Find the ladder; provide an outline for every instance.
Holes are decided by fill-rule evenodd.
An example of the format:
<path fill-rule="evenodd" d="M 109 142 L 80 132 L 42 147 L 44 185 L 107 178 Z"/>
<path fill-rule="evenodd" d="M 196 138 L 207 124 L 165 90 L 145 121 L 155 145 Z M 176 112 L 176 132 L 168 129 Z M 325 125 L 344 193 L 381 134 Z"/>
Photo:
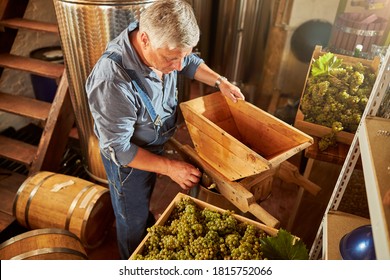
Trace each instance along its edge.
<path fill-rule="evenodd" d="M 319 259 L 323 246 L 323 230 L 325 218 L 329 211 L 333 210 L 337 210 L 341 201 L 356 164 L 361 154 L 361 150 L 360 145 L 362 141 L 359 141 L 359 132 L 362 128 L 367 117 L 375 117 L 382 102 L 386 94 L 389 94 L 388 89 L 390 85 L 390 46 L 383 61 L 369 99 L 359 125 L 340 173 L 331 197 L 318 230 L 316 237 L 313 243 L 309 254 L 311 259 Z"/>
<path fill-rule="evenodd" d="M 25 165 L 29 175 L 41 170 L 56 172 L 60 166 L 63 155 L 66 148 L 69 134 L 74 124 L 74 115 L 68 88 L 68 82 L 64 65 L 16 55 L 10 53 L 19 29 L 24 29 L 33 32 L 47 32 L 59 35 L 57 23 L 48 23 L 24 19 L 24 14 L 28 4 L 29 0 L 0 0 L 0 79 L 5 68 L 17 70 L 25 72 L 55 80 L 57 84 L 57 90 L 53 102 L 47 102 L 14 94 L 10 92 L 0 92 L 0 111 L 24 117 L 37 122 L 43 129 L 38 145 L 34 145 L 15 139 L 0 135 L 0 157 Z"/>

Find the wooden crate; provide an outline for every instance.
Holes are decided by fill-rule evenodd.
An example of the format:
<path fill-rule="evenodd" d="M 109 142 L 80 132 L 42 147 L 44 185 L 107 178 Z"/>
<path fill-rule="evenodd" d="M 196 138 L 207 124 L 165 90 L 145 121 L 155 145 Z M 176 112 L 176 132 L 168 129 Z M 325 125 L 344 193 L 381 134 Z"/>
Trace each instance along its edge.
<path fill-rule="evenodd" d="M 332 132 L 331 128 L 317 124 L 306 121 L 304 115 L 299 106 L 297 112 L 294 124 L 296 128 L 312 136 L 320 137 L 321 138 L 328 135 Z M 364 65 L 370 67 L 377 73 L 378 73 L 380 61 L 379 57 L 375 57 L 375 59 L 371 60 L 347 56 L 336 54 L 338 58 L 342 59 L 345 64 L 355 64 L 360 61 Z M 312 58 L 309 66 L 306 78 L 301 97 L 301 102 L 306 90 L 307 81 L 310 75 L 313 60 L 327 53 L 322 51 L 322 46 L 316 46 L 313 52 Z M 354 133 L 342 131 L 336 133 L 336 139 L 338 142 L 350 145 L 352 142 L 354 137 Z"/>
<path fill-rule="evenodd" d="M 221 92 L 217 92 L 193 99 L 180 104 L 181 109 L 193 143 L 198 155 L 229 180 L 233 181 L 260 173 L 278 165 L 313 143 L 312 137 L 304 133 L 244 100 L 240 100 L 236 103 L 223 96 Z"/>
<path fill-rule="evenodd" d="M 189 196 L 182 193 L 178 193 L 165 210 L 160 217 L 156 222 L 155 225 L 164 225 L 168 219 L 178 203 L 184 198 L 189 198 L 196 203 L 196 205 L 202 209 L 206 208 L 221 213 L 228 211 L 198 199 Z M 278 229 L 276 229 L 242 216 L 241 215 L 233 214 L 236 219 L 240 222 L 244 222 L 253 225 L 262 230 L 271 236 L 276 236 L 278 232 Z M 142 254 L 145 243 L 150 236 L 149 232 L 142 241 L 129 258 L 130 260 L 134 259 L 136 254 Z"/>

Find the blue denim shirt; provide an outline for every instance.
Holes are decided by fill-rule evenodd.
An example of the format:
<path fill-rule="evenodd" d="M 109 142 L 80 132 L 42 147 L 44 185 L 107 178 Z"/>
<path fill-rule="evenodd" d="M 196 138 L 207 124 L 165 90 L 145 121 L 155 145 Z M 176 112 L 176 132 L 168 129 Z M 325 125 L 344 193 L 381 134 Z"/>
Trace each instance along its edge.
<path fill-rule="evenodd" d="M 99 140 L 100 148 L 106 155 L 110 155 L 109 149 L 114 152 L 119 165 L 125 165 L 132 161 L 139 147 L 145 146 L 155 139 L 155 132 L 154 125 L 141 98 L 126 74 L 115 62 L 108 58 L 102 56 L 97 62 L 86 81 L 86 91 L 89 105 L 94 121 L 94 130 Z M 175 113 L 177 104 L 177 73 L 181 74 L 193 80 L 197 68 L 204 60 L 193 54 L 184 58 L 182 71 L 174 71 L 164 76 L 164 84 L 154 71 L 141 62 L 129 39 L 129 33 L 138 27 L 138 22 L 134 22 L 117 37 L 108 44 L 106 52 L 118 52 L 122 57 L 122 64 L 124 68 L 135 70 L 142 81 L 152 102 L 153 107 L 163 120 Z"/>

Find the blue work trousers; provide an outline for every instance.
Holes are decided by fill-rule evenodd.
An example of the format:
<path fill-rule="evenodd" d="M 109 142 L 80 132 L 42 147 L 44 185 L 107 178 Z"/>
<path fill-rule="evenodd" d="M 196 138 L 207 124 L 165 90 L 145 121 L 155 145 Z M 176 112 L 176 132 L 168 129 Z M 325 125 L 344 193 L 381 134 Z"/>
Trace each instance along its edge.
<path fill-rule="evenodd" d="M 110 158 L 101 153 L 103 162 L 106 172 L 109 185 L 112 203 L 116 219 L 117 243 L 118 241 L 119 252 L 122 259 L 129 259 L 130 256 L 140 243 L 146 234 L 146 228 L 153 225 L 154 219 L 149 209 L 151 195 L 156 181 L 156 175 L 157 174 L 129 167 L 119 166 Z"/>

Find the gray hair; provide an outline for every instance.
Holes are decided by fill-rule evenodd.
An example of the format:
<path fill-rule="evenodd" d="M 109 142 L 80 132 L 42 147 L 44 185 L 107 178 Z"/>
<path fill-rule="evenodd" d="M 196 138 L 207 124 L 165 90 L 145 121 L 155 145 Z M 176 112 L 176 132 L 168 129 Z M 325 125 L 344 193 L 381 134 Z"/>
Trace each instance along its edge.
<path fill-rule="evenodd" d="M 140 32 L 147 32 L 152 47 L 156 48 L 167 47 L 172 48 L 192 48 L 196 46 L 199 40 L 200 33 L 198 24 L 191 5 L 187 2 L 180 0 L 158 0 L 148 7 L 140 14 L 139 24 Z"/>

